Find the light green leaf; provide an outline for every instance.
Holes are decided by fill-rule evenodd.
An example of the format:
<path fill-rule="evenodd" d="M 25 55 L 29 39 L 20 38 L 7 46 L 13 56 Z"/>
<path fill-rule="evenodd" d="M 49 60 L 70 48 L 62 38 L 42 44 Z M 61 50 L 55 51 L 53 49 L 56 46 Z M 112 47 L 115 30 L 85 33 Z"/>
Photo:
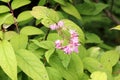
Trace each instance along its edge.
<path fill-rule="evenodd" d="M 1 0 L 2 2 L 6 2 L 7 3 L 11 1 L 12 0 Z"/>
<path fill-rule="evenodd" d="M 10 10 L 7 6 L 3 5 L 0 5 L 0 14 L 3 13 L 10 11 Z"/>
<path fill-rule="evenodd" d="M 99 51 L 101 50 L 100 47 L 90 47 L 87 51 L 87 52 L 89 56 L 89 57 L 96 58 L 97 59 L 100 55 L 101 52 Z"/>
<path fill-rule="evenodd" d="M 46 67 L 50 80 L 63 80 L 61 75 L 59 71 L 57 69 L 50 67 Z"/>
<path fill-rule="evenodd" d="M 27 45 L 28 41 L 28 37 L 25 35 L 21 34 L 19 35 L 13 36 L 10 41 L 10 42 L 12 45 L 15 51 L 19 49 L 25 49 Z"/>
<path fill-rule="evenodd" d="M 71 59 L 71 55 L 68 55 L 63 52 L 63 51 L 56 49 L 56 53 L 58 53 L 58 55 L 64 67 L 67 69 Z"/>
<path fill-rule="evenodd" d="M 109 51 L 108 51 L 103 54 L 100 59 L 100 61 L 103 65 L 107 66 L 108 65 L 113 66 L 118 62 L 119 58 L 119 53 L 117 51 L 113 50 Z"/>
<path fill-rule="evenodd" d="M 104 72 L 98 71 L 96 71 L 92 73 L 90 77 L 93 78 L 88 80 L 107 80 L 107 74 Z"/>
<path fill-rule="evenodd" d="M 13 31 L 7 31 L 6 33 L 5 31 L 4 38 L 5 40 L 9 40 L 13 37 L 17 35 L 17 33 Z"/>
<path fill-rule="evenodd" d="M 120 73 L 118 76 L 114 77 L 114 80 L 120 80 Z"/>
<path fill-rule="evenodd" d="M 65 0 L 53 0 L 56 2 L 62 5 L 66 6 L 66 4 Z"/>
<path fill-rule="evenodd" d="M 67 13 L 73 16 L 82 21 L 82 19 L 79 13 L 75 7 L 71 4 L 66 2 L 65 5 L 67 6 L 62 6 L 61 4 L 61 8 Z"/>
<path fill-rule="evenodd" d="M 48 63 L 49 63 L 49 59 L 54 52 L 56 50 L 54 49 L 55 48 L 51 49 L 45 52 L 45 57 Z"/>
<path fill-rule="evenodd" d="M 55 48 L 55 44 L 51 41 L 42 41 L 40 42 L 36 40 L 32 40 L 33 43 L 42 48 L 47 49 L 54 49 Z"/>
<path fill-rule="evenodd" d="M 52 55 L 49 61 L 50 65 L 54 68 L 58 70 L 56 71 L 59 71 L 63 78 L 67 80 L 78 80 L 77 75 L 72 72 L 68 71 L 70 70 L 67 71 L 64 67 L 60 59 L 57 55 Z"/>
<path fill-rule="evenodd" d="M 23 28 L 22 29 L 20 32 L 21 34 L 30 35 L 38 35 L 43 34 L 43 31 L 40 29 L 33 26 L 26 26 Z"/>
<path fill-rule="evenodd" d="M 44 26 L 49 27 L 50 25 L 59 21 L 59 16 L 57 12 L 52 9 L 50 9 L 46 7 L 40 6 L 36 6 L 35 8 L 34 6 L 31 12 L 32 15 L 36 18 L 40 20 L 41 19 L 42 19 L 41 22 Z"/>
<path fill-rule="evenodd" d="M 104 71 L 105 69 L 103 65 L 96 59 L 89 57 L 87 57 L 83 59 L 84 67 L 89 71 L 92 73 L 92 72 L 100 70 L 98 71 Z"/>
<path fill-rule="evenodd" d="M 24 73 L 25 73 L 34 80 L 49 80 L 48 75 L 43 63 L 32 53 L 29 51 L 22 49 L 20 50 L 18 50 L 16 54 L 17 57 L 18 67 L 20 67 L 21 71 L 22 69 Z"/>
<path fill-rule="evenodd" d="M 110 29 L 120 30 L 120 25 L 118 25 L 112 28 Z"/>
<path fill-rule="evenodd" d="M 16 9 L 26 5 L 30 3 L 32 1 L 28 0 L 23 0 L 25 1 L 21 0 L 13 0 L 11 4 L 12 8 L 12 9 Z"/>
<path fill-rule="evenodd" d="M 89 32 L 85 33 L 86 37 L 86 43 L 102 43 L 103 42 L 97 35 L 93 33 L 87 33 Z"/>
<path fill-rule="evenodd" d="M 8 41 L 4 40 L 2 41 L 0 41 L 0 65 L 4 72 L 13 80 L 17 80 L 17 63 L 15 54 L 13 49 L 11 45 Z"/>
<path fill-rule="evenodd" d="M 71 73 L 77 74 L 78 77 L 81 78 L 83 74 L 83 63 L 80 58 L 77 54 L 73 54 L 72 53 L 71 58 L 68 68 L 68 71 L 73 72 Z"/>
<path fill-rule="evenodd" d="M 9 17 L 8 16 L 4 22 L 4 24 L 10 25 L 14 24 L 14 18 L 11 14 Z"/>
<path fill-rule="evenodd" d="M 20 13 L 17 18 L 17 21 L 20 22 L 27 20 L 32 18 L 32 14 L 31 16 L 30 11 L 24 11 Z"/>
<path fill-rule="evenodd" d="M 8 17 L 10 17 L 12 14 L 9 13 L 2 14 L 0 15 L 0 27 L 6 20 Z M 0 28 L 1 28 L 1 27 Z"/>
<path fill-rule="evenodd" d="M 62 21 L 64 22 L 64 25 L 68 30 L 73 29 L 71 30 L 76 30 L 79 35 L 79 39 L 81 43 L 84 43 L 85 41 L 85 37 L 83 32 L 81 28 L 73 22 L 67 19 L 63 19 Z"/>

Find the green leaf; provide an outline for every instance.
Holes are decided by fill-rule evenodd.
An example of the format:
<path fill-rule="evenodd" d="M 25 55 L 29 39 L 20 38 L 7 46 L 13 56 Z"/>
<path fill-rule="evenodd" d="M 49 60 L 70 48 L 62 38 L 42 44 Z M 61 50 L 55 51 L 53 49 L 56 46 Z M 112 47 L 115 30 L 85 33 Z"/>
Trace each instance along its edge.
<path fill-rule="evenodd" d="M 81 78 L 83 74 L 83 64 L 80 58 L 77 54 L 73 54 L 72 53 L 71 58 L 68 68 L 68 71 L 70 71 L 75 74 L 77 74 L 78 77 Z"/>
<path fill-rule="evenodd" d="M 16 54 L 17 58 L 18 66 L 19 66 L 22 71 L 23 69 L 24 74 L 25 73 L 34 80 L 49 80 L 48 75 L 43 63 L 32 53 L 29 51 L 22 49 L 20 50 L 18 50 Z"/>
<path fill-rule="evenodd" d="M 55 49 L 51 49 L 45 52 L 45 57 L 48 63 L 49 63 L 49 59 L 53 53 L 54 53 Z"/>
<path fill-rule="evenodd" d="M 55 44 L 51 41 L 42 41 L 40 42 L 36 40 L 32 40 L 33 43 L 42 48 L 47 49 L 54 49 L 55 48 Z"/>
<path fill-rule="evenodd" d="M 14 24 L 14 18 L 11 14 L 9 17 L 8 16 L 4 22 L 4 24 L 10 25 Z"/>
<path fill-rule="evenodd" d="M 119 58 L 119 53 L 117 51 L 113 50 L 109 51 L 108 51 L 103 54 L 100 59 L 100 61 L 103 65 L 107 66 L 108 65 L 113 66 L 118 62 Z"/>
<path fill-rule="evenodd" d="M 46 67 L 50 80 L 62 80 L 62 77 L 59 71 L 54 68 L 50 67 Z"/>
<path fill-rule="evenodd" d="M 112 28 L 110 29 L 120 30 L 120 25 L 118 25 Z"/>
<path fill-rule="evenodd" d="M 4 37 L 5 40 L 9 40 L 13 37 L 17 35 L 17 33 L 13 31 L 7 31 L 9 32 L 5 32 Z"/>
<path fill-rule="evenodd" d="M 40 0 L 38 4 L 40 6 L 46 5 L 44 4 L 48 1 L 46 0 Z"/>
<path fill-rule="evenodd" d="M 73 22 L 67 19 L 63 19 L 62 21 L 64 22 L 64 25 L 68 30 L 73 29 L 71 30 L 76 30 L 79 35 L 79 39 L 81 43 L 84 43 L 85 41 L 85 37 L 83 32 L 81 28 Z"/>
<path fill-rule="evenodd" d="M 8 17 L 10 17 L 12 14 L 9 13 L 2 14 L 0 15 L 0 27 L 6 20 Z M 0 28 L 1 28 L 1 27 Z"/>
<path fill-rule="evenodd" d="M 15 51 L 17 51 L 19 49 L 25 49 L 27 45 L 28 41 L 28 37 L 25 35 L 20 34 L 20 35 L 13 36 L 10 41 L 10 42 L 12 45 Z"/>
<path fill-rule="evenodd" d="M 115 80 L 120 80 L 120 74 L 113 79 Z"/>
<path fill-rule="evenodd" d="M 73 73 L 66 70 L 61 62 L 60 58 L 56 55 L 52 55 L 49 61 L 50 65 L 54 68 L 58 70 L 56 71 L 59 71 L 63 78 L 67 80 L 78 80 L 77 77 L 77 75 Z"/>
<path fill-rule="evenodd" d="M 71 59 L 71 55 L 68 55 L 63 52 L 63 51 L 57 49 L 56 52 L 57 54 L 58 52 L 58 55 L 64 67 L 67 69 Z"/>
<path fill-rule="evenodd" d="M 23 0 L 25 1 L 21 0 L 13 0 L 11 4 L 12 8 L 12 9 L 16 9 L 26 5 L 30 3 L 32 1 L 28 0 Z"/>
<path fill-rule="evenodd" d="M 104 71 L 104 66 L 99 62 L 97 61 L 99 60 L 89 57 L 87 57 L 83 59 L 84 66 L 87 70 L 91 72 L 91 73 L 95 71 Z"/>
<path fill-rule="evenodd" d="M 36 35 L 43 34 L 43 31 L 40 29 L 33 26 L 26 26 L 23 28 L 22 29 L 20 32 L 21 34 L 30 35 Z"/>
<path fill-rule="evenodd" d="M 36 18 L 40 20 L 41 19 L 42 19 L 41 22 L 44 26 L 48 27 L 52 24 L 58 22 L 60 20 L 59 17 L 58 13 L 52 9 L 50 9 L 46 7 L 40 6 L 36 6 L 35 8 L 34 6 L 31 12 L 32 15 Z"/>
<path fill-rule="evenodd" d="M 31 16 L 30 11 L 24 11 L 20 13 L 17 18 L 17 21 L 20 22 L 27 20 L 32 18 L 32 14 Z"/>
<path fill-rule="evenodd" d="M 96 71 L 92 73 L 90 77 L 93 78 L 88 80 L 107 80 L 107 74 L 104 72 L 98 71 Z"/>
<path fill-rule="evenodd" d="M 108 7 L 108 5 L 103 3 L 96 3 L 98 4 L 91 2 L 83 2 L 85 3 L 76 5 L 76 7 L 81 14 L 86 15 L 95 15 L 99 14 L 102 10 Z"/>
<path fill-rule="evenodd" d="M 97 35 L 93 33 L 87 33 L 89 32 L 85 33 L 86 37 L 86 43 L 102 43 L 103 42 Z"/>
<path fill-rule="evenodd" d="M 1 0 L 2 2 L 6 2 L 7 3 L 11 1 L 12 0 Z"/>
<path fill-rule="evenodd" d="M 4 72 L 13 80 L 17 80 L 17 63 L 15 54 L 13 49 L 11 45 L 8 41 L 4 40 L 2 41 L 0 41 L 0 65 Z"/>
<path fill-rule="evenodd" d="M 90 47 L 87 51 L 87 55 L 88 53 L 89 57 L 96 58 L 97 59 L 101 54 L 100 49 L 101 51 L 100 47 Z"/>
<path fill-rule="evenodd" d="M 62 6 L 61 4 L 61 8 L 67 13 L 73 16 L 82 21 L 82 19 L 77 9 L 71 4 L 66 2 L 65 5 L 67 6 Z"/>
<path fill-rule="evenodd" d="M 10 10 L 7 6 L 3 5 L 0 5 L 0 14 L 3 13 L 10 11 Z"/>
<path fill-rule="evenodd" d="M 62 5 L 66 6 L 66 4 L 65 0 L 53 0 L 56 2 Z"/>

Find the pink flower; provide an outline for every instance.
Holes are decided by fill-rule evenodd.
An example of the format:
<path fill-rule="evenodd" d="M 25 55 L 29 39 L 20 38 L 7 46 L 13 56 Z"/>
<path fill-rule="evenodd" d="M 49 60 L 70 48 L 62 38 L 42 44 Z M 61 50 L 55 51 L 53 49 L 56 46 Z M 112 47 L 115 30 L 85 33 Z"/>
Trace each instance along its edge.
<path fill-rule="evenodd" d="M 60 27 L 63 27 L 64 26 L 64 22 L 62 21 L 60 21 L 56 24 Z"/>
<path fill-rule="evenodd" d="M 62 47 L 62 43 L 64 42 L 60 40 L 56 40 L 55 43 L 55 47 L 59 49 L 63 48 Z"/>
<path fill-rule="evenodd" d="M 50 29 L 52 30 L 56 30 L 63 27 L 64 26 L 64 22 L 62 21 L 58 21 L 60 22 L 50 25 Z"/>
<path fill-rule="evenodd" d="M 71 35 L 71 37 L 78 37 L 78 33 L 74 30 L 69 30 L 69 31 Z"/>
<path fill-rule="evenodd" d="M 58 28 L 57 24 L 53 24 L 51 25 L 50 26 L 51 31 L 52 30 L 56 30 Z"/>

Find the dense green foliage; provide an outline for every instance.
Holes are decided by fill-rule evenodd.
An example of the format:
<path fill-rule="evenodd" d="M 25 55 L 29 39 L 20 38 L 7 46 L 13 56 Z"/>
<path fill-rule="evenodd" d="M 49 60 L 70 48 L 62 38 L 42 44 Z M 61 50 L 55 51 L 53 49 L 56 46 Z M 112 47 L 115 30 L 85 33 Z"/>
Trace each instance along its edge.
<path fill-rule="evenodd" d="M 0 80 L 120 80 L 120 13 L 119 9 L 120 5 L 120 0 L 0 0 Z M 78 48 L 79 52 L 78 53 L 74 52 L 70 54 L 66 54 L 65 52 L 61 50 L 56 48 L 55 41 L 59 39 L 64 41 L 63 45 L 69 44 L 71 37 L 69 30 L 74 30 L 78 33 L 79 37 L 78 39 L 80 44 Z M 64 22 L 64 29 L 52 30 L 51 31 L 50 27 L 53 23 L 58 25 L 59 20 L 60 21 Z"/>

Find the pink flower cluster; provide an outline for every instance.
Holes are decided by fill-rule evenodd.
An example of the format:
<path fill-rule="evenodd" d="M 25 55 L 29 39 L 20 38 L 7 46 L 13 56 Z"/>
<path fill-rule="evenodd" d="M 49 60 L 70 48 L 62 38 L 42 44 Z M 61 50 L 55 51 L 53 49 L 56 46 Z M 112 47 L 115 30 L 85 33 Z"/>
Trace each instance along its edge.
<path fill-rule="evenodd" d="M 52 30 L 56 30 L 63 27 L 64 25 L 63 21 L 58 21 L 60 22 L 50 25 L 50 29 Z"/>
<path fill-rule="evenodd" d="M 63 46 L 63 40 L 56 40 L 55 43 L 56 48 L 59 49 L 63 50 L 65 53 L 70 54 L 73 52 L 79 53 L 78 52 L 78 48 L 80 44 L 79 45 L 78 33 L 74 30 L 69 30 L 70 36 L 69 44 L 65 46 Z M 64 25 L 65 24 L 61 21 L 59 21 L 58 24 L 54 24 L 50 26 L 51 31 L 52 30 L 56 30 L 63 27 Z M 58 26 L 53 26 L 53 25 L 57 25 Z"/>

